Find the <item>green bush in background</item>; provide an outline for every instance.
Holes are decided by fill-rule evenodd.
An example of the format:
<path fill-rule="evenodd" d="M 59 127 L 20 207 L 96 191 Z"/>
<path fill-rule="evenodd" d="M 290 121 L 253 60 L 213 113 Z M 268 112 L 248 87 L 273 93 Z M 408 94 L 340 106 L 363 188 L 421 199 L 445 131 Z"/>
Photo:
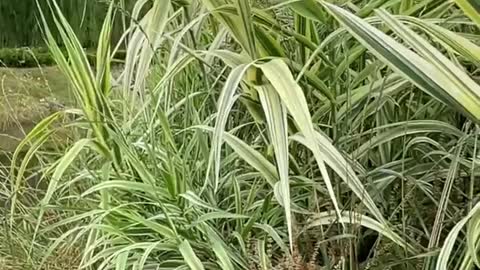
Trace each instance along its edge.
<path fill-rule="evenodd" d="M 92 49 L 85 49 L 59 7 L 52 12 L 59 23 L 52 25 L 43 19 L 49 48 L 69 84 L 75 103 L 44 118 L 24 139 L 13 154 L 8 153 L 0 174 L 0 269 L 25 270 L 75 269 L 252 270 L 384 270 L 480 270 L 478 255 L 480 239 L 480 158 L 480 85 L 475 81 L 480 67 L 480 10 L 476 0 L 349 0 L 262 1 L 258 0 L 138 0 L 135 11 L 150 9 L 147 15 L 133 13 L 124 63 L 119 80 L 111 68 L 111 39 L 114 6 L 106 16 L 94 69 L 88 61 Z M 18 97 L 15 114 L 21 115 L 29 104 Z M 62 32 L 63 42 L 55 39 L 54 32 Z M 57 0 L 41 0 L 51 4 Z"/>
<path fill-rule="evenodd" d="M 38 9 L 36 4 L 36 0 L 27 0 L 9 1 L 5 0 L 0 2 L 0 24 L 1 28 L 0 35 L 0 48 L 13 47 L 44 47 L 44 42 L 41 29 L 38 25 Z M 85 0 L 81 1 L 73 0 L 59 0 L 58 4 L 66 16 L 77 35 L 82 42 L 84 47 L 96 47 L 98 38 L 106 12 L 109 0 Z M 122 32 L 122 20 L 118 20 L 113 30 L 113 40 L 118 40 Z M 136 1 L 128 0 L 124 0 L 125 8 L 128 11 L 128 5 Z M 118 16 L 127 16 L 126 12 L 117 12 Z M 52 22 L 51 17 L 47 15 L 47 21 Z M 45 4 L 42 9 L 47 9 Z M 49 12 L 44 13 L 49 14 Z"/>
<path fill-rule="evenodd" d="M 29 48 L 2 48 L 0 51 L 0 63 L 2 66 L 13 67 L 34 67 L 39 65 L 46 66 L 54 64 L 54 61 L 51 56 L 48 50 L 43 48 L 27 49 Z"/>
<path fill-rule="evenodd" d="M 0 66 L 15 67 L 25 67 L 48 66 L 55 63 L 44 43 L 42 32 L 38 24 L 38 8 L 35 0 L 20 0 L 18 1 L 0 1 L 0 24 L 3 28 L 0 32 Z M 82 44 L 87 49 L 97 47 L 97 42 L 106 13 L 109 0 L 86 0 L 82 1 L 70 0 L 60 0 L 58 3 Z M 112 30 L 112 42 L 117 42 L 120 38 L 123 31 L 123 22 L 129 18 L 128 12 L 135 1 L 131 0 L 124 0 L 117 3 L 116 8 L 116 14 L 123 19 L 118 18 Z M 47 22 L 52 25 L 54 24 L 49 12 L 47 4 L 42 6 L 46 16 Z M 116 55 L 116 58 L 123 59 L 122 52 Z M 58 34 L 54 32 L 55 37 L 60 41 Z M 93 52 L 88 55 L 93 59 L 94 55 Z"/>
<path fill-rule="evenodd" d="M 43 47 L 37 48 L 33 48 L 23 47 L 21 48 L 0 48 L 0 67 L 19 68 L 29 67 L 46 66 L 50 66 L 55 64 L 54 60 L 47 48 Z M 125 57 L 125 50 L 120 50 L 115 53 L 115 57 L 114 61 L 122 61 Z M 95 58 L 96 57 L 94 51 L 87 51 L 88 59 L 90 63 L 94 64 Z"/>

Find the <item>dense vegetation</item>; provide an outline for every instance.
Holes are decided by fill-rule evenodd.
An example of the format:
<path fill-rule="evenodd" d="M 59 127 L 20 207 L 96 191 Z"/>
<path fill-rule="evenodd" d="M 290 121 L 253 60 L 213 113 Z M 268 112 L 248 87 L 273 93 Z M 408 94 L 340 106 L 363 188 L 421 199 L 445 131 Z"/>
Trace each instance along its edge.
<path fill-rule="evenodd" d="M 48 49 L 44 47 L 34 48 L 25 47 L 23 48 L 0 48 L 0 65 L 3 67 L 7 67 L 12 68 L 16 67 L 23 68 L 27 67 L 28 68 L 50 66 L 55 65 L 55 61 Z M 112 60 L 112 62 L 117 63 L 121 63 L 125 58 L 125 52 L 126 51 L 122 50 L 117 51 Z M 90 64 L 94 65 L 96 61 L 96 54 L 95 50 L 86 49 L 87 58 Z M 67 52 L 64 48 L 62 53 L 67 54 Z"/>
<path fill-rule="evenodd" d="M 304 0 L 279 2 L 239 0 L 170 0 L 138 1 L 130 12 L 122 44 L 127 44 L 124 70 L 120 78 L 112 78 L 111 61 L 117 47 L 110 44 L 117 3 L 110 4 L 99 38 L 95 64 L 92 68 L 82 45 L 54 0 L 45 1 L 41 22 L 51 54 L 72 85 L 78 105 L 52 114 L 36 126 L 5 163 L 9 164 L 2 172 L 0 200 L 3 204 L 0 256 L 23 269 L 66 269 L 66 265 L 86 269 L 474 269 L 480 265 L 478 255 L 480 227 L 478 136 L 480 116 L 480 87 L 478 81 L 480 62 L 480 8 L 475 0 L 329 1 Z M 59 132 L 67 137 L 60 142 L 54 139 Z M 54 23 L 48 23 L 44 16 L 54 16 Z M 53 33 L 59 33 L 62 40 L 58 42 Z"/>
<path fill-rule="evenodd" d="M 3 28 L 0 32 L 0 48 L 11 47 L 22 47 L 26 46 L 33 47 L 44 45 L 44 40 L 42 34 L 42 28 L 38 23 L 38 17 L 39 15 L 36 0 L 4 0 L 0 2 L 0 24 Z M 59 6 L 75 32 L 85 47 L 97 46 L 98 36 L 102 28 L 104 16 L 108 7 L 108 0 L 86 0 L 88 1 L 56 0 Z M 118 19 L 115 24 L 112 39 L 118 41 L 122 33 L 122 20 L 127 16 L 126 12 L 136 2 L 132 0 L 122 0 L 117 2 L 118 15 Z M 53 22 L 46 3 L 41 5 L 48 21 Z M 54 32 L 55 37 L 60 41 L 60 37 Z"/>

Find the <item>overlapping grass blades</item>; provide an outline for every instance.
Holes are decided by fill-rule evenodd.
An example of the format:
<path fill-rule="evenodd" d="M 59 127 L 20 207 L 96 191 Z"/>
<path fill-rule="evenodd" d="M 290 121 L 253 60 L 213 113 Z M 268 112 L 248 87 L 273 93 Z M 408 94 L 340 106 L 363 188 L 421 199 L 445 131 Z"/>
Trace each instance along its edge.
<path fill-rule="evenodd" d="M 477 33 L 455 5 L 438 0 L 416 1 L 344 1 L 340 4 L 323 1 L 288 1 L 278 4 L 244 0 L 138 1 L 125 22 L 124 42 L 128 49 L 120 86 L 112 83 L 111 55 L 119 46 L 109 46 L 110 35 L 117 2 L 112 2 L 100 39 L 95 67 L 88 64 L 81 46 L 53 0 L 50 7 L 57 20 L 53 26 L 44 24 L 47 41 L 58 63 L 74 87 L 80 112 L 71 109 L 51 116 L 37 126 L 15 154 L 8 188 L 0 187 L 13 200 L 8 210 L 9 230 L 0 237 L 23 235 L 17 242 L 31 265 L 44 265 L 58 252 L 77 249 L 79 261 L 75 267 L 90 269 L 311 269 L 317 267 L 351 269 L 435 269 L 472 269 L 477 263 L 478 207 L 474 205 L 479 188 L 474 179 L 480 176 L 477 151 L 479 106 Z M 57 120 L 74 111 L 74 117 L 67 123 L 74 136 L 54 151 L 46 146 Z M 34 190 L 26 181 L 30 170 L 40 170 L 47 188 Z M 64 56 L 51 36 L 58 29 L 68 52 Z M 27 167 L 36 158 L 41 159 L 34 169 Z"/>
<path fill-rule="evenodd" d="M 325 3 L 328 10 L 364 45 L 395 70 L 401 73 L 426 92 L 434 97 L 468 115 L 475 121 L 480 120 L 480 86 L 471 80 L 463 71 L 459 69 L 432 46 L 421 38 L 406 28 L 397 23 L 396 26 L 401 27 L 399 31 L 394 31 L 398 34 L 410 35 L 408 43 L 416 49 L 419 55 L 412 51 L 379 30 L 373 27 L 352 14 L 339 7 Z M 385 22 L 390 22 L 389 26 L 391 27 L 394 20 L 391 16 Z M 387 16 L 385 12 L 380 11 L 380 15 Z"/>

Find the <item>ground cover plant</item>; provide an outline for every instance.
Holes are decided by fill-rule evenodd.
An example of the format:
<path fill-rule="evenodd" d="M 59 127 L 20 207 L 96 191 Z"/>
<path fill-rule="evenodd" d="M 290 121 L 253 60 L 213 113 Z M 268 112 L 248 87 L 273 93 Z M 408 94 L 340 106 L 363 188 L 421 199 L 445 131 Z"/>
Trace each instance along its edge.
<path fill-rule="evenodd" d="M 11 155 L 7 155 L 1 183 L 2 223 L 0 253 L 5 260 L 26 269 L 78 269 L 475 269 L 480 266 L 478 255 L 480 215 L 477 149 L 480 117 L 479 48 L 480 9 L 476 1 L 411 0 L 393 1 L 324 1 L 172 0 L 138 1 L 130 12 L 121 44 L 126 44 L 125 67 L 120 77 L 112 76 L 111 59 L 119 47 L 110 40 L 119 2 L 110 2 L 99 39 L 94 67 L 89 63 L 87 54 L 55 1 L 37 1 L 46 10 L 40 18 L 46 42 L 55 61 L 72 86 L 76 104 L 55 112 L 38 123 Z M 69 136 L 60 144 L 51 142 L 56 133 L 68 131 Z M 54 23 L 45 21 L 46 12 L 55 18 Z M 61 35 L 61 43 L 53 34 Z"/>

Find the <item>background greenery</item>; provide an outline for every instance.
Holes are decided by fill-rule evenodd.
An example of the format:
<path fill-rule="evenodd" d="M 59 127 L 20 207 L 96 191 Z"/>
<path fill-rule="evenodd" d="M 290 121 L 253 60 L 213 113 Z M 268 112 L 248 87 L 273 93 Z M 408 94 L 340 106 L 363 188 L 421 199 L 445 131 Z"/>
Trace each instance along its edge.
<path fill-rule="evenodd" d="M 7 265 L 21 269 L 155 269 L 283 269 L 306 270 L 329 269 L 475 269 L 480 265 L 478 257 L 480 226 L 478 137 L 480 128 L 479 41 L 480 12 L 476 0 L 328 1 L 169 0 L 137 1 L 126 31 L 125 69 L 118 76 L 111 73 L 114 2 L 107 13 L 97 44 L 94 68 L 61 7 L 53 5 L 43 12 L 42 23 L 49 50 L 72 87 L 75 104 L 49 114 L 24 139 L 13 153 L 6 154 L 1 172 L 0 200 L 3 204 L 0 253 Z M 64 134 L 61 143 L 54 139 Z"/>
<path fill-rule="evenodd" d="M 0 33 L 0 48 L 31 47 L 44 47 L 45 45 L 41 27 L 38 23 L 38 9 L 35 0 L 24 0 L 14 1 L 6 0 L 0 2 L 0 23 L 2 30 Z M 109 1 L 105 0 L 61 0 L 57 3 L 65 15 L 77 35 L 81 41 L 83 46 L 88 48 L 92 47 L 96 47 L 98 38 L 107 9 Z M 122 33 L 122 25 L 121 20 L 118 20 L 114 27 L 112 38 L 112 42 L 118 41 Z M 119 4 L 119 14 L 126 14 L 126 11 L 131 9 L 131 5 L 136 1 L 128 0 L 121 2 L 125 4 L 123 13 Z M 42 5 L 45 11 L 48 9 L 45 1 Z M 52 19 L 47 12 L 46 15 L 49 21 Z"/>

